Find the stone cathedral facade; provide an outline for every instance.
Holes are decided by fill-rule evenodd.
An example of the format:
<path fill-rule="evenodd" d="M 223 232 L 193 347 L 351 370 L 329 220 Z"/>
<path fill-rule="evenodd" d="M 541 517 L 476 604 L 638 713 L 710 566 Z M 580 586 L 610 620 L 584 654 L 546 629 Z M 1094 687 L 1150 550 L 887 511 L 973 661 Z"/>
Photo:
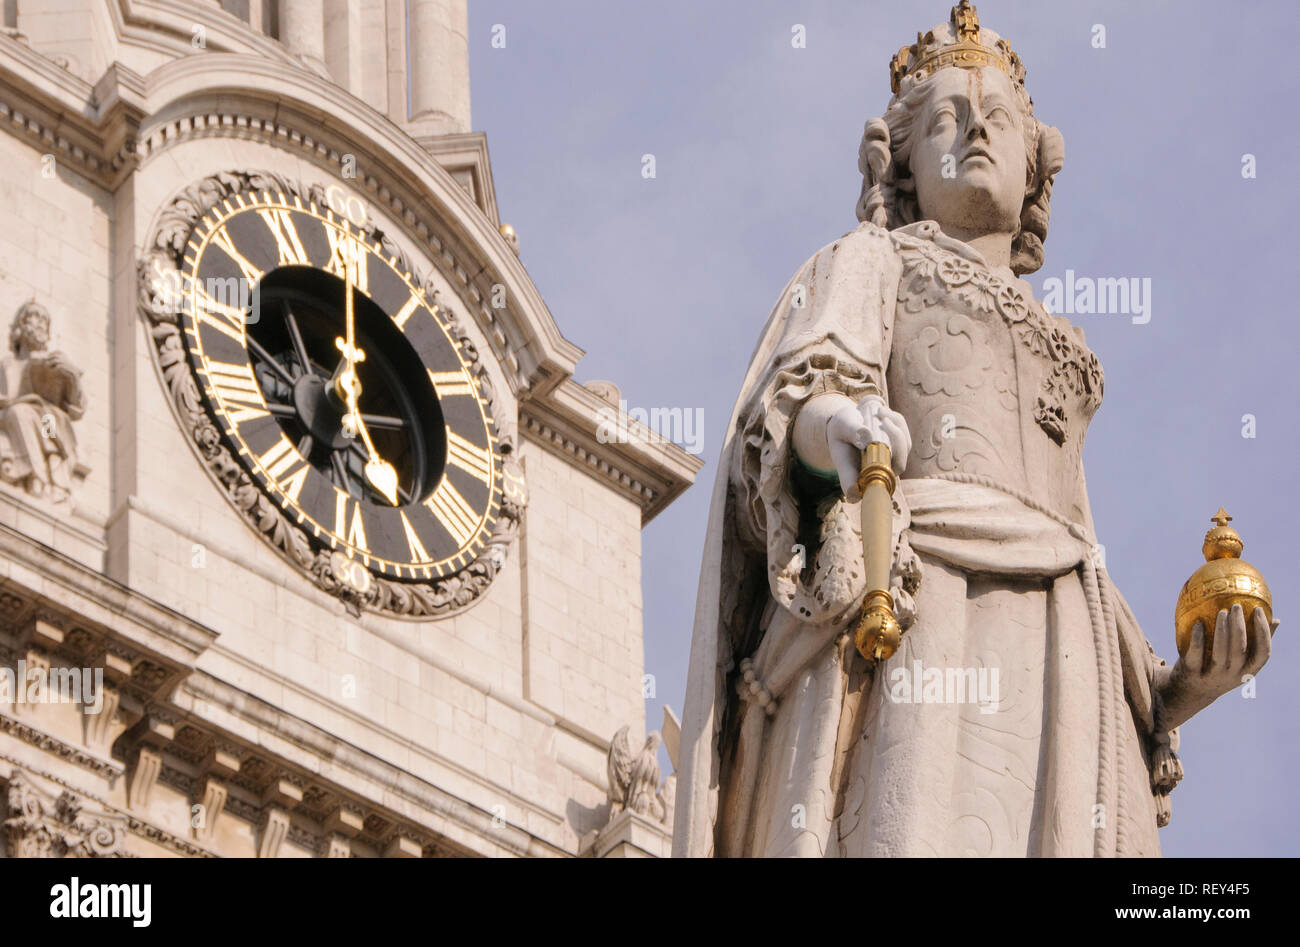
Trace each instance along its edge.
<path fill-rule="evenodd" d="M 620 417 L 617 387 L 572 379 L 582 351 L 565 337 L 520 263 L 518 239 L 499 221 L 485 136 L 470 129 L 466 0 L 7 0 L 0 43 L 0 184 L 7 224 L 0 233 L 0 319 L 9 332 L 0 374 L 0 854 L 282 857 L 666 855 L 672 798 L 648 752 L 629 758 L 627 731 L 644 731 L 640 529 L 693 481 L 699 460 Z M 634 436 L 601 437 L 602 424 Z"/>

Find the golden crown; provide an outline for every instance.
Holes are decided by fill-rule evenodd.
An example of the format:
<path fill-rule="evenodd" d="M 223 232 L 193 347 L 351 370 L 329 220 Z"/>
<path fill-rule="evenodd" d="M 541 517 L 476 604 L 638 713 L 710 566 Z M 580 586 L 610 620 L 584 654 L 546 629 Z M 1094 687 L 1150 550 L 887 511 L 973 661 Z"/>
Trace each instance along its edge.
<path fill-rule="evenodd" d="M 939 26 L 924 35 L 918 34 L 916 43 L 901 48 L 890 64 L 891 90 L 898 95 L 905 76 L 920 80 L 944 67 L 979 68 L 990 65 L 999 69 L 1020 85 L 1024 84 L 1025 68 L 1007 40 L 986 29 L 981 29 L 976 8 L 967 0 L 963 0 L 951 9 L 949 24 Z M 981 43 L 981 35 L 991 44 Z"/>

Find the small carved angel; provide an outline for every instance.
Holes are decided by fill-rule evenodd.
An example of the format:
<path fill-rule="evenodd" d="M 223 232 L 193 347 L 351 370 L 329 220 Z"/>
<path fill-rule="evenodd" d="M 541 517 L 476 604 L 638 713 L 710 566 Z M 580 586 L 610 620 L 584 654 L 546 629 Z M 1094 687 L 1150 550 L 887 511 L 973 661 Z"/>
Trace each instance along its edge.
<path fill-rule="evenodd" d="M 629 741 L 629 725 L 619 728 L 612 741 L 607 759 L 607 767 L 609 782 L 608 794 L 611 819 L 626 809 L 661 822 L 665 816 L 665 804 L 659 793 L 660 770 L 657 757 L 661 737 L 658 731 L 650 733 L 640 754 L 634 757 Z"/>

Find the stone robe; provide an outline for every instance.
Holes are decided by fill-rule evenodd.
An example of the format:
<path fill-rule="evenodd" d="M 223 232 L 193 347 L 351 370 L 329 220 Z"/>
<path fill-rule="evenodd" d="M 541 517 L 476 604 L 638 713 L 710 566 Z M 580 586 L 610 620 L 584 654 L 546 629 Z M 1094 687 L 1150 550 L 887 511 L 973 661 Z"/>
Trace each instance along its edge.
<path fill-rule="evenodd" d="M 1081 466 L 1083 434 L 1101 399 L 1102 372 L 1079 330 L 1045 313 L 1023 281 L 993 272 L 973 249 L 925 221 L 889 232 L 867 222 L 815 255 L 788 284 L 762 335 L 728 431 L 713 495 L 696 615 L 680 751 L 674 853 L 693 856 L 1158 855 L 1157 823 L 1168 820 L 1168 794 L 1181 772 L 1152 681 L 1158 660 L 1100 563 Z M 850 639 L 864 591 L 858 505 L 845 502 L 834 480 L 802 467 L 791 448 L 795 416 L 806 400 L 830 390 L 855 400 L 876 390 L 907 420 L 914 447 L 895 495 L 893 592 L 905 632 L 899 652 L 873 671 Z M 996 670 L 997 698 L 982 705 L 959 686 Z M 907 684 L 936 678 L 942 685 L 915 695 Z"/>

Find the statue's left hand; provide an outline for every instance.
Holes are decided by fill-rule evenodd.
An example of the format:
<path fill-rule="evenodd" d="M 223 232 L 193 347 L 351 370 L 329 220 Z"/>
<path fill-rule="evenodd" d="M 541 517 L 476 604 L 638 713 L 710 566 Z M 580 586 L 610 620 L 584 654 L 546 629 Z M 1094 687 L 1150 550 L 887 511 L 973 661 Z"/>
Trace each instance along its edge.
<path fill-rule="evenodd" d="M 1230 610 L 1221 610 L 1216 617 L 1213 653 L 1206 659 L 1204 625 L 1199 622 L 1194 626 L 1186 653 L 1170 668 L 1158 668 L 1156 681 L 1166 708 L 1166 727 L 1175 728 L 1222 695 L 1242 685 L 1247 676 L 1253 676 L 1265 665 L 1271 653 L 1271 636 L 1279 623 L 1275 621 L 1270 625 L 1262 608 L 1255 608 L 1248 624 L 1242 607 L 1238 604 Z"/>

